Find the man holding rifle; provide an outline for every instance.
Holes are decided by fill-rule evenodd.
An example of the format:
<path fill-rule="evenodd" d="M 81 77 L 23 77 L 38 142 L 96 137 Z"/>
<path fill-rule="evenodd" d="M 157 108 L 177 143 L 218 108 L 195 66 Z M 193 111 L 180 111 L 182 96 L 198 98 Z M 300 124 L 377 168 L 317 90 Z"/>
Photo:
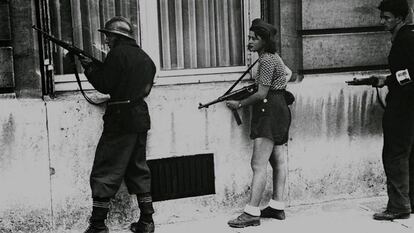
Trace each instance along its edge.
<path fill-rule="evenodd" d="M 389 199 L 385 212 L 375 213 L 373 217 L 376 220 L 385 220 L 404 219 L 410 217 L 410 212 L 414 211 L 414 81 L 414 26 L 406 24 L 406 20 L 409 10 L 406 0 L 383 0 L 380 4 L 378 8 L 381 12 L 381 23 L 392 35 L 392 46 L 388 58 L 391 75 L 384 77 L 374 76 L 370 78 L 372 86 L 377 87 L 387 86 L 389 91 L 386 98 L 386 105 L 382 124 L 383 128 L 384 142 L 382 156 L 384 168 L 387 179 L 387 191 Z M 351 81 L 350 84 L 359 84 Z"/>
<path fill-rule="evenodd" d="M 90 177 L 90 185 L 92 190 L 93 206 L 90 224 L 85 233 L 108 233 L 105 223 L 109 209 L 109 200 L 113 198 L 124 180 L 130 194 L 136 194 L 140 211 L 140 217 L 138 221 L 130 225 L 131 232 L 148 233 L 154 232 L 152 197 L 150 192 L 151 176 L 146 160 L 146 150 L 147 132 L 150 128 L 150 118 L 147 105 L 144 99 L 150 92 L 156 70 L 154 63 L 148 55 L 136 44 L 131 25 L 125 18 L 116 16 L 105 23 L 105 27 L 98 30 L 105 34 L 105 41 L 110 50 L 104 62 L 100 64 L 85 57 L 81 58 L 81 63 L 85 70 L 85 75 L 96 90 L 110 96 L 106 111 L 103 117 L 104 123 L 103 131 L 97 147 L 94 161 Z"/>

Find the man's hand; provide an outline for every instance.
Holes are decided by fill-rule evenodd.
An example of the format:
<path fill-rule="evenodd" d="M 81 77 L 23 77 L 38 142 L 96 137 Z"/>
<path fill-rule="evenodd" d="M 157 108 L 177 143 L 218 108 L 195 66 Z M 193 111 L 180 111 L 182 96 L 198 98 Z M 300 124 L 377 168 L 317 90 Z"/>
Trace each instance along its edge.
<path fill-rule="evenodd" d="M 84 72 L 86 75 L 90 73 L 92 69 L 93 61 L 89 58 L 81 55 L 79 56 L 78 57 L 78 58 L 81 64 L 84 69 Z"/>
<path fill-rule="evenodd" d="M 82 66 L 85 70 L 89 68 L 92 64 L 93 61 L 89 58 L 84 56 L 79 55 L 81 56 L 78 56 L 80 62 Z"/>
<path fill-rule="evenodd" d="M 374 87 L 378 87 L 381 88 L 385 86 L 386 76 L 372 76 L 370 77 L 376 78 L 377 81 L 371 85 Z"/>

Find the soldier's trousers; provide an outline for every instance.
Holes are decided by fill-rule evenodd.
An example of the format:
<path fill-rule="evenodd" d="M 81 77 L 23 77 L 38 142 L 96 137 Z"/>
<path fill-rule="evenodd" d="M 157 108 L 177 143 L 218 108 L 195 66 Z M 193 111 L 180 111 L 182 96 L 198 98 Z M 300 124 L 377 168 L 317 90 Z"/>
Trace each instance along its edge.
<path fill-rule="evenodd" d="M 383 118 L 383 126 L 384 144 L 382 156 L 384 168 L 387 180 L 387 191 L 389 199 L 387 206 L 387 210 L 399 213 L 409 213 L 414 206 L 414 106 L 406 105 L 402 109 L 400 104 L 396 104 L 392 103 L 388 103 Z"/>
<path fill-rule="evenodd" d="M 149 193 L 151 188 L 151 181 L 150 172 L 146 160 L 146 152 L 147 132 L 137 133 L 116 133 L 103 131 L 97 147 L 95 157 L 90 178 L 90 183 L 93 198 L 110 198 L 114 197 L 124 179 L 129 194 L 134 194 Z"/>

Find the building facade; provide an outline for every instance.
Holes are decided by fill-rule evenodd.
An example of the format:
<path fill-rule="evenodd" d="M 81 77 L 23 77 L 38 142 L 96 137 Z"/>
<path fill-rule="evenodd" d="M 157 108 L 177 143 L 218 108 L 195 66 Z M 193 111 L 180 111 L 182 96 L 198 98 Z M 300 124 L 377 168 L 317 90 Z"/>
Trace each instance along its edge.
<path fill-rule="evenodd" d="M 249 109 L 240 110 L 243 124 L 238 126 L 227 108 L 219 103 L 205 109 L 198 109 L 198 104 L 208 102 L 223 94 L 256 58 L 246 50 L 248 27 L 253 18 L 262 17 L 278 27 L 278 46 L 280 55 L 294 72 L 294 77 L 287 87 L 295 94 L 296 101 L 291 107 L 293 119 L 288 146 L 289 167 L 287 197 L 289 206 L 343 198 L 365 197 L 385 194 L 384 178 L 381 161 L 382 137 L 381 122 L 382 112 L 375 91 L 368 87 L 347 87 L 344 82 L 355 77 L 366 77 L 373 73 L 386 73 L 387 54 L 389 49 L 389 34 L 379 27 L 379 13 L 376 7 L 381 0 L 358 1 L 322 0 L 211 0 L 207 1 L 189 0 L 129 0 L 125 1 L 111 0 L 0 0 L 0 182 L 2 186 L 0 194 L 0 232 L 46 231 L 57 232 L 63 229 L 82 228 L 86 225 L 91 205 L 89 179 L 95 148 L 101 132 L 104 106 L 94 106 L 87 103 L 79 92 L 72 70 L 66 63 L 66 52 L 42 39 L 31 27 L 35 25 L 48 31 L 56 37 L 76 45 L 102 60 L 106 51 L 102 36 L 97 31 L 107 19 L 118 14 L 130 18 L 136 32 L 136 40 L 158 65 L 155 86 L 147 100 L 152 118 L 152 127 L 149 132 L 147 156 L 153 165 L 159 199 L 155 204 L 156 211 L 155 220 L 160 223 L 189 219 L 206 214 L 237 209 L 246 203 L 251 178 L 250 161 L 252 146 L 249 137 Z M 126 190 L 123 186 L 111 206 L 110 223 L 115 226 L 130 221 L 138 215 L 134 198 L 128 199 Z M 82 85 L 93 99 L 101 100 L 107 97 L 94 92 L 81 73 Z M 270 198 L 271 185 L 267 185 L 265 201 Z"/>

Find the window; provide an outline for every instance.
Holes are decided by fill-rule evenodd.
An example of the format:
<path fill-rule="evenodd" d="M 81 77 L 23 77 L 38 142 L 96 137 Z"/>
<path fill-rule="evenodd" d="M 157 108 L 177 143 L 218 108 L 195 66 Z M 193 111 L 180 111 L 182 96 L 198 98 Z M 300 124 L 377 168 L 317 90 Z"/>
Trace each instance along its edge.
<path fill-rule="evenodd" d="M 238 0 L 158 0 L 158 11 L 159 23 L 161 68 L 164 70 L 179 69 L 186 69 L 218 67 L 237 66 L 244 64 L 243 49 L 244 36 L 243 33 L 243 8 L 242 1 Z"/>
<path fill-rule="evenodd" d="M 48 0 L 49 18 L 42 19 L 49 22 L 52 35 L 82 49 L 97 58 L 103 60 L 108 49 L 104 43 L 104 36 L 96 30 L 103 27 L 105 22 L 116 15 L 124 16 L 130 20 L 134 28 L 136 41 L 153 59 L 158 69 L 157 76 L 164 78 L 156 81 L 156 85 L 210 81 L 235 80 L 246 68 L 246 46 L 247 41 L 245 33 L 251 18 L 259 17 L 260 13 L 260 5 L 253 0 L 87 0 Z M 53 45 L 54 91 L 78 90 L 67 55 L 67 51 Z M 93 89 L 82 74 L 81 77 L 84 90 Z M 78 70 L 82 73 L 81 65 L 77 64 Z"/>
<path fill-rule="evenodd" d="M 139 30 L 139 7 L 138 0 L 90 0 L 86 1 L 82 0 L 50 0 L 49 6 L 50 10 L 50 22 L 52 35 L 76 46 L 84 50 L 99 59 L 103 59 L 107 49 L 104 43 L 104 36 L 96 30 L 103 28 L 106 21 L 116 15 L 120 15 L 129 19 L 133 26 L 135 32 L 135 38 L 139 44 L 140 39 Z M 54 64 L 55 74 L 73 73 L 68 65 L 66 51 L 58 47 L 54 47 Z"/>

